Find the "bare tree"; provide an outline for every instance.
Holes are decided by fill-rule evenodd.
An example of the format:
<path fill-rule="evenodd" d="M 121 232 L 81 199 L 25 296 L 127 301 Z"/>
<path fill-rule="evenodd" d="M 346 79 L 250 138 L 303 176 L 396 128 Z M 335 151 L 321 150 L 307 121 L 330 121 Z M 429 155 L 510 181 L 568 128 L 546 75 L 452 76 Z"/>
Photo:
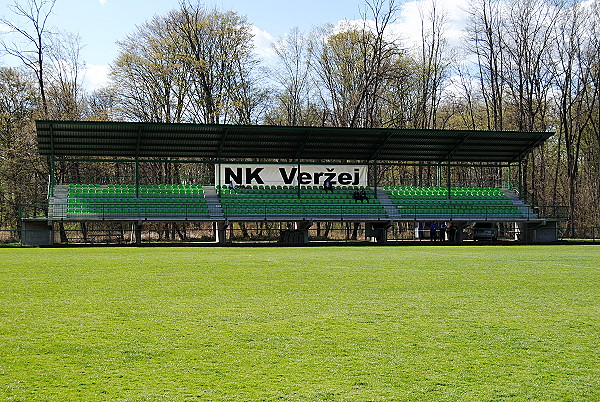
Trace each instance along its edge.
<path fill-rule="evenodd" d="M 590 159 L 593 167 L 591 180 L 591 192 L 594 196 L 595 202 L 593 202 L 596 212 L 594 222 L 600 222 L 600 69 L 598 65 L 598 60 L 600 60 L 600 2 L 596 1 L 591 5 L 590 12 L 590 24 L 589 35 L 590 39 L 588 48 L 586 52 L 588 63 L 592 68 L 590 97 L 595 101 L 589 103 L 589 109 L 592 114 L 591 125 L 591 130 L 592 144 L 590 148 L 593 149 L 593 154 Z"/>
<path fill-rule="evenodd" d="M 593 13 L 575 1 L 563 10 L 561 22 L 557 27 L 555 61 L 555 84 L 558 94 L 556 99 L 559 120 L 560 146 L 564 143 L 564 153 L 566 157 L 566 172 L 568 180 L 568 203 L 570 207 L 571 224 L 575 225 L 586 215 L 581 209 L 589 209 L 594 206 L 587 199 L 588 208 L 580 208 L 581 204 L 587 204 L 578 196 L 581 178 L 580 165 L 591 159 L 584 147 L 584 143 L 592 127 L 599 101 L 597 89 L 594 85 L 594 78 L 597 74 L 598 64 L 598 53 L 594 45 L 595 38 L 589 35 Z"/>
<path fill-rule="evenodd" d="M 506 17 L 506 33 L 503 37 L 503 47 L 506 51 L 507 68 L 504 74 L 511 102 L 509 106 L 513 128 L 521 131 L 545 131 L 549 125 L 548 116 L 550 108 L 550 89 L 552 85 L 554 70 L 552 64 L 553 38 L 561 7 L 557 7 L 544 0 L 514 0 L 510 5 Z M 535 202 L 544 191 L 543 187 L 545 170 L 538 167 L 538 163 L 544 159 L 544 148 L 540 148 L 523 161 L 527 180 L 522 183 L 525 196 L 530 194 Z"/>
<path fill-rule="evenodd" d="M 274 70 L 274 80 L 278 87 L 275 94 L 276 102 L 272 119 L 276 123 L 284 125 L 305 125 L 309 123 L 306 119 L 305 113 L 309 108 L 311 85 L 310 73 L 311 69 L 310 50 L 310 41 L 296 28 L 291 29 L 289 33 L 280 39 L 272 46 L 278 58 L 278 66 Z"/>
<path fill-rule="evenodd" d="M 84 100 L 81 84 L 81 71 L 84 65 L 80 57 L 80 52 L 82 48 L 81 39 L 78 35 L 74 35 L 67 32 L 62 32 L 53 36 L 52 51 L 48 54 L 49 58 L 48 77 L 48 89 L 49 117 L 59 119 L 77 120 L 83 118 Z"/>
<path fill-rule="evenodd" d="M 157 16 L 151 21 L 137 28 L 135 32 L 119 43 L 120 53 L 112 68 L 112 73 L 117 95 L 122 106 L 120 111 L 124 119 L 170 122 L 199 122 L 212 124 L 234 122 L 248 124 L 253 121 L 264 100 L 264 91 L 257 87 L 254 71 L 256 64 L 252 51 L 252 37 L 249 24 L 243 18 L 232 12 L 206 11 L 201 5 L 183 1 L 179 10 L 174 10 L 165 16 Z"/>
<path fill-rule="evenodd" d="M 173 20 L 179 18 L 178 12 L 174 11 L 163 17 L 156 17 L 150 21 L 136 28 L 135 32 L 117 43 L 121 51 L 111 69 L 116 94 L 119 100 L 119 106 L 116 112 L 123 118 L 127 120 L 161 122 L 180 122 L 186 120 L 186 114 L 190 103 L 191 81 L 190 69 L 183 60 L 181 39 Z"/>
<path fill-rule="evenodd" d="M 504 97 L 505 85 L 503 81 L 504 61 L 505 54 L 502 50 L 502 18 L 501 9 L 498 0 L 473 0 L 470 4 L 470 22 L 467 28 L 468 34 L 468 45 L 467 50 L 475 54 L 477 58 L 478 75 L 481 93 L 485 102 L 487 118 L 487 129 L 502 130 L 504 126 Z"/>
<path fill-rule="evenodd" d="M 193 99 L 196 103 L 194 110 L 199 113 L 195 120 L 212 124 L 229 122 L 237 119 L 234 112 L 235 104 L 245 99 L 252 81 L 249 75 L 257 63 L 253 55 L 252 34 L 246 19 L 233 12 L 208 12 L 199 4 L 193 4 L 187 0 L 183 0 L 180 5 L 180 12 L 174 22 L 184 44 L 185 60 L 190 65 L 195 95 Z"/>
<path fill-rule="evenodd" d="M 383 127 L 406 128 L 413 128 L 418 113 L 419 93 L 419 65 L 413 57 L 407 52 L 402 50 L 398 50 L 392 61 L 387 73 L 385 82 L 382 91 L 381 105 L 382 123 Z"/>
<path fill-rule="evenodd" d="M 3 228 L 15 228 L 18 220 L 18 204 L 40 202 L 44 201 L 48 170 L 36 149 L 35 132 L 33 121 L 39 106 L 39 95 L 35 87 L 35 81 L 31 76 L 13 68 L 0 68 L 0 221 Z"/>
<path fill-rule="evenodd" d="M 440 101 L 443 81 L 447 73 L 449 63 L 445 58 L 445 53 L 446 41 L 444 37 L 444 31 L 446 23 L 446 15 L 438 9 L 437 2 L 433 0 L 430 8 L 426 14 L 424 10 L 421 11 L 421 32 L 422 42 L 420 62 L 421 66 L 419 79 L 420 85 L 420 96 L 418 108 L 419 113 L 416 116 L 415 126 L 419 128 L 434 128 L 436 124 L 437 112 Z"/>
<path fill-rule="evenodd" d="M 364 101 L 364 121 L 363 126 L 370 127 L 377 127 L 382 125 L 381 110 L 381 91 L 392 70 L 393 63 L 397 59 L 400 52 L 399 46 L 387 36 L 388 27 L 393 21 L 399 9 L 394 0 L 367 0 L 363 18 L 364 23 L 362 32 L 361 51 L 365 68 L 363 72 L 366 84 L 362 92 L 359 104 L 355 108 L 352 126 L 355 126 L 361 105 Z M 367 21 L 372 21 L 371 27 Z"/>
<path fill-rule="evenodd" d="M 553 35 L 560 8 L 556 7 L 544 0 L 514 0 L 511 4 L 505 20 L 506 32 L 503 36 L 502 46 L 506 51 L 506 69 L 504 76 L 514 102 L 513 123 L 518 130 L 525 131 L 544 130 L 548 123 L 546 119 L 549 105 L 548 96 L 553 77 L 553 72 L 551 55 L 554 44 Z"/>
<path fill-rule="evenodd" d="M 35 74 L 39 88 L 44 114 L 48 116 L 48 108 L 45 87 L 45 58 L 50 42 L 51 31 L 47 28 L 47 21 L 53 10 L 56 0 L 28 0 L 21 2 L 16 0 L 10 8 L 16 17 L 23 19 L 31 27 L 25 27 L 15 22 L 5 19 L 0 19 L 0 22 L 9 27 L 14 35 L 10 35 L 11 40 L 2 37 L 2 46 L 5 52 L 20 59 L 23 64 Z"/>
<path fill-rule="evenodd" d="M 324 110 L 330 110 L 330 123 L 337 126 L 360 127 L 381 127 L 383 120 L 381 116 L 382 95 L 386 78 L 389 77 L 399 53 L 398 45 L 386 37 L 387 29 L 392 20 L 397 9 L 393 1 L 388 3 L 388 8 L 384 9 L 385 2 L 379 0 L 367 3 L 367 10 L 363 17 L 363 25 L 347 24 L 337 33 L 333 33 L 330 26 L 328 32 L 324 32 L 321 36 L 324 40 L 313 45 L 315 61 L 314 66 Z"/>

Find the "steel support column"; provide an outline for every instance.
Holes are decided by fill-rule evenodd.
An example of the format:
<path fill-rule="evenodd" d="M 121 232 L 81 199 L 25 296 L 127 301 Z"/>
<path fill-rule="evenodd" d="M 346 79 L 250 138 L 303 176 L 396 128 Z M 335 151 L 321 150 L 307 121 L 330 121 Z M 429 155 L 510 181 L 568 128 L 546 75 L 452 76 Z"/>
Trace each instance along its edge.
<path fill-rule="evenodd" d="M 518 185 L 519 195 L 521 199 L 524 199 L 523 194 L 523 172 L 522 161 L 519 161 L 519 163 L 518 168 L 519 166 L 518 173 Z"/>
<path fill-rule="evenodd" d="M 140 150 L 141 134 L 142 128 L 140 127 L 139 126 L 136 144 L 136 150 L 134 166 L 135 168 L 134 175 L 136 176 L 134 177 L 136 192 L 136 198 L 139 198 L 139 156 Z"/>
<path fill-rule="evenodd" d="M 378 179 L 378 164 L 376 161 L 374 164 L 374 187 L 375 199 L 378 199 L 377 193 Z"/>
<path fill-rule="evenodd" d="M 447 167 L 447 179 L 446 177 L 447 183 L 447 198 L 450 199 L 451 199 L 451 185 L 452 187 L 451 180 L 451 167 L 450 160 L 448 160 Z"/>
<path fill-rule="evenodd" d="M 50 138 L 51 146 L 50 169 L 50 192 L 49 196 L 52 197 L 54 196 L 55 174 L 55 163 L 54 140 L 54 133 L 53 126 L 54 125 L 50 124 Z"/>

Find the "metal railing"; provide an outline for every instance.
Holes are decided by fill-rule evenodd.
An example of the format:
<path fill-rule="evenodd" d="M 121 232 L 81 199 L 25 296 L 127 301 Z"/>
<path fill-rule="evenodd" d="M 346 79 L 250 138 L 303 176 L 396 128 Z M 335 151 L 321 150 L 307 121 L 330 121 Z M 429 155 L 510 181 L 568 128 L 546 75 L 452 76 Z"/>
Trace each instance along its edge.
<path fill-rule="evenodd" d="M 495 188 L 515 188 L 516 182 L 505 179 L 504 180 L 496 179 L 482 179 L 470 178 L 468 179 L 452 179 L 450 182 L 452 188 L 461 187 L 467 187 L 484 188 L 488 187 Z M 438 178 L 404 178 L 398 179 L 389 185 L 397 186 L 418 187 L 434 187 L 432 188 L 446 187 L 448 181 L 444 178 L 438 180 Z M 388 181 L 379 181 L 380 186 L 386 185 Z"/>
<path fill-rule="evenodd" d="M 135 184 L 135 178 L 132 172 L 131 174 L 115 175 L 96 174 L 78 175 L 69 175 L 61 177 L 54 185 L 82 184 L 89 184 L 93 183 L 102 184 Z M 165 176 L 151 176 L 145 175 L 139 177 L 139 184 L 169 184 L 167 185 L 180 184 L 207 185 L 213 185 L 214 179 L 209 173 L 205 176 L 191 175 Z"/>
<path fill-rule="evenodd" d="M 214 220 L 222 215 L 220 205 L 209 204 L 173 203 L 163 202 L 159 204 L 132 205 L 124 204 L 118 206 L 113 203 L 95 203 L 74 205 L 66 203 L 38 204 L 22 204 L 19 209 L 19 219 L 38 219 L 83 221 L 88 220 Z"/>
<path fill-rule="evenodd" d="M 231 220 L 270 220 L 274 221 L 281 220 L 313 220 L 318 219 L 335 221 L 376 220 L 388 220 L 389 217 L 384 208 L 379 202 L 375 203 L 314 203 L 290 205 L 280 202 L 275 202 L 271 203 L 258 203 L 245 206 L 223 204 L 223 213 L 226 219 Z"/>
<path fill-rule="evenodd" d="M 537 215 L 542 219 L 568 220 L 569 216 L 569 208 L 566 206 L 533 206 L 532 209 L 533 213 Z"/>
<path fill-rule="evenodd" d="M 560 240 L 589 241 L 595 242 L 600 240 L 600 227 L 578 227 L 567 226 L 563 227 L 558 227 L 558 237 Z"/>
<path fill-rule="evenodd" d="M 79 228 L 72 228 L 63 230 L 68 243 L 103 244 L 125 244 L 134 242 L 132 231 L 127 228 L 120 229 L 94 228 L 83 230 Z M 145 228 L 142 235 L 143 242 L 178 242 L 183 241 L 214 242 L 214 230 L 207 227 L 203 229 L 187 229 L 186 239 L 161 237 L 159 233 L 164 231 Z M 600 244 L 600 226 L 592 227 L 558 227 L 558 240 L 563 242 Z M 226 231 L 235 233 L 234 237 L 250 241 L 256 240 L 263 241 L 277 241 L 280 228 L 261 229 L 259 234 L 254 228 L 246 226 L 243 230 L 237 226 Z M 417 241 L 421 240 L 426 244 L 430 244 L 430 239 L 426 236 L 420 237 L 414 227 L 402 227 L 395 224 L 388 231 L 388 239 L 400 241 Z M 322 228 L 317 230 L 314 224 L 310 229 L 309 238 L 313 240 L 334 240 L 344 238 L 349 239 L 348 233 L 352 230 L 337 227 L 329 229 Z M 20 247 L 23 236 L 27 237 L 27 231 L 36 234 L 37 230 L 13 229 L 9 230 L 0 230 L 0 247 Z M 497 237 L 493 239 L 481 240 L 480 243 L 491 244 L 498 242 L 514 241 L 517 235 L 521 234 L 522 230 L 501 227 L 497 229 Z M 465 228 L 463 232 L 463 239 L 468 240 L 473 239 L 473 228 Z M 55 226 L 54 233 L 54 244 L 62 243 L 59 230 Z M 364 237 L 364 227 L 362 224 L 357 232 L 359 240 Z M 428 233 L 430 229 L 422 229 L 422 233 Z M 243 238 L 242 232 L 250 233 Z M 329 233 L 325 238 L 324 233 Z"/>
<path fill-rule="evenodd" d="M 477 205 L 477 211 L 469 211 L 462 207 L 446 207 L 433 204 L 429 205 L 419 204 L 388 205 L 384 206 L 378 202 L 362 203 L 312 203 L 291 205 L 282 200 L 275 202 L 248 203 L 244 205 L 218 204 L 173 203 L 169 202 L 138 204 L 95 203 L 85 204 L 50 203 L 24 204 L 19 206 L 19 219 L 39 219 L 76 221 L 95 220 L 181 220 L 214 221 L 223 219 L 232 220 L 296 220 L 319 219 L 336 221 L 363 220 L 402 220 L 427 221 L 431 220 L 494 221 L 525 221 L 549 219 L 565 220 L 569 212 L 565 206 L 547 206 L 539 207 L 517 206 L 498 204 Z M 513 213 L 516 207 L 520 213 Z"/>

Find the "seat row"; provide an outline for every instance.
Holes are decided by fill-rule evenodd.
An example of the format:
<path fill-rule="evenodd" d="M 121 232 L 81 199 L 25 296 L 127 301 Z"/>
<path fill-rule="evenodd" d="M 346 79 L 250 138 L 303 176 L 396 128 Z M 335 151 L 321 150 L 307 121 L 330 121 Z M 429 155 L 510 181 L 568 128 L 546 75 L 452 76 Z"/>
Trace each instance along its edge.
<path fill-rule="evenodd" d="M 431 197 L 440 196 L 446 197 L 449 195 L 452 197 L 462 196 L 482 198 L 496 198 L 506 196 L 497 188 L 491 188 L 487 187 L 483 188 L 469 188 L 463 187 L 455 188 L 451 188 L 449 194 L 447 188 L 432 188 L 410 187 L 395 187 L 385 186 L 384 189 L 390 197 L 395 196 L 433 196 Z"/>
<path fill-rule="evenodd" d="M 508 199 L 491 200 L 469 199 L 432 199 L 426 198 L 428 199 L 392 199 L 393 203 L 397 205 L 429 205 L 438 206 L 436 205 L 459 207 L 465 205 L 483 205 L 487 206 L 498 205 L 515 205 Z"/>
<path fill-rule="evenodd" d="M 283 205 L 285 204 L 232 204 L 223 206 L 224 213 L 227 215 L 263 215 L 267 214 L 282 215 L 334 215 L 338 216 L 353 215 L 376 215 L 378 216 L 385 215 L 385 209 L 380 205 L 369 205 L 365 204 L 361 205 L 335 205 L 313 204 Z"/>
<path fill-rule="evenodd" d="M 254 194 L 279 195 L 293 195 L 298 196 L 299 194 L 302 196 L 308 194 L 352 194 L 356 191 L 365 191 L 366 194 L 374 194 L 373 190 L 369 189 L 370 188 L 359 189 L 343 187 L 335 187 L 333 191 L 326 192 L 323 188 L 311 189 L 286 188 L 284 189 L 262 189 L 260 188 L 256 189 L 252 188 L 220 189 L 218 190 L 219 196 Z"/>
<path fill-rule="evenodd" d="M 493 215 L 517 217 L 518 216 L 522 216 L 522 212 L 517 207 L 513 206 L 500 205 L 492 206 L 458 206 L 454 207 L 446 206 L 431 206 L 405 205 L 396 207 L 401 215 L 454 215 L 471 215 L 486 216 Z"/>
<path fill-rule="evenodd" d="M 173 189 L 160 189 L 140 188 L 137 192 L 135 188 L 97 188 L 74 188 L 69 190 L 69 194 L 114 194 L 135 196 L 137 194 L 163 194 L 168 195 L 175 194 L 204 195 L 203 189 L 181 189 L 177 188 Z"/>
<path fill-rule="evenodd" d="M 232 188 L 228 185 L 222 185 L 220 186 L 216 186 L 216 189 L 221 191 L 226 190 L 234 190 L 239 191 L 250 190 L 248 191 L 257 190 L 267 190 L 274 191 L 272 190 L 287 191 L 298 191 L 298 187 L 301 190 L 323 190 L 323 185 L 303 185 L 299 186 L 289 185 L 257 185 L 239 186 L 235 186 Z M 368 187 L 362 186 L 333 186 L 337 189 L 347 189 L 353 191 L 359 190 L 368 189 Z"/>
<path fill-rule="evenodd" d="M 309 193 L 301 195 L 299 198 L 297 194 L 265 194 L 257 193 L 253 194 L 249 193 L 250 194 L 224 194 L 220 197 L 222 201 L 235 200 L 259 200 L 263 199 L 270 200 L 278 199 L 285 200 L 310 200 L 317 199 L 319 200 L 335 202 L 339 200 L 352 200 L 352 194 L 344 194 L 340 193 L 334 194 L 325 194 L 321 193 L 315 194 Z M 372 196 L 368 198 L 374 198 Z"/>
<path fill-rule="evenodd" d="M 232 198 L 228 199 L 221 199 L 221 205 L 246 204 L 266 205 L 273 204 L 296 205 L 311 205 L 313 204 L 328 205 L 367 204 L 380 205 L 380 203 L 375 201 L 356 201 L 349 198 L 330 199 L 326 200 L 319 198 Z"/>
<path fill-rule="evenodd" d="M 69 197 L 67 201 L 68 204 L 96 204 L 119 205 L 137 205 L 168 204 L 172 204 L 176 205 L 181 204 L 198 205 L 202 205 L 207 203 L 205 199 L 195 199 L 175 197 L 163 198 L 106 198 L 102 197 L 94 198 L 89 198 Z"/>
<path fill-rule="evenodd" d="M 185 205 L 181 204 L 177 205 L 129 205 L 131 206 L 123 205 L 93 204 L 81 204 L 77 205 L 68 205 L 67 210 L 68 214 L 73 214 L 124 215 L 154 215 L 158 214 L 175 215 L 205 215 L 209 214 L 209 209 L 207 205 Z"/>
<path fill-rule="evenodd" d="M 447 195 L 443 194 L 430 195 L 426 194 L 388 194 L 388 197 L 393 200 L 397 199 L 404 200 L 444 200 L 448 199 Z M 505 195 L 485 195 L 477 194 L 479 195 L 471 194 L 455 194 L 451 196 L 451 199 L 458 200 L 477 200 L 486 201 L 503 200 L 508 199 Z"/>
<path fill-rule="evenodd" d="M 405 191 L 445 192 L 449 191 L 447 187 L 438 187 L 416 186 L 383 186 L 384 191 Z M 479 192 L 488 191 L 486 192 L 497 191 L 501 190 L 497 187 L 472 187 L 459 186 L 455 187 L 451 187 L 451 191 Z"/>
<path fill-rule="evenodd" d="M 405 197 L 420 198 L 425 198 L 429 197 L 434 198 L 448 198 L 449 195 L 451 199 L 452 198 L 471 198 L 494 199 L 505 198 L 506 196 L 501 192 L 457 192 L 453 191 L 449 194 L 446 192 L 407 192 L 389 191 L 387 193 L 390 198 L 401 198 Z"/>
<path fill-rule="evenodd" d="M 95 183 L 81 184 L 70 183 L 68 185 L 69 189 L 75 189 L 80 188 L 85 189 L 102 188 L 125 189 L 135 189 L 137 185 L 133 184 L 99 184 Z M 170 184 L 140 184 L 137 186 L 141 189 L 145 188 L 162 189 L 202 189 L 203 185 Z"/>
<path fill-rule="evenodd" d="M 170 194 L 158 193 L 141 193 L 137 196 L 134 194 L 96 193 L 68 193 L 68 199 L 87 199 L 110 200 L 129 200 L 133 199 L 150 200 L 159 200 L 163 199 L 180 200 L 192 200 L 197 202 L 201 202 L 205 200 L 204 195 L 200 194 L 174 193 Z"/>

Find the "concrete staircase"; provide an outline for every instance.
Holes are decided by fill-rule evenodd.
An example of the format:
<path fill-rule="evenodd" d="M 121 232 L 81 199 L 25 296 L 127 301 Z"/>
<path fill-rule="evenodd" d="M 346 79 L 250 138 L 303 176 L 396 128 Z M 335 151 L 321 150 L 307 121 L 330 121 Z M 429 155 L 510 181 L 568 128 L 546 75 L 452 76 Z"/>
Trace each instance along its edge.
<path fill-rule="evenodd" d="M 515 191 L 507 189 L 501 189 L 501 191 L 521 212 L 524 216 L 530 219 L 539 219 L 539 217 L 534 211 L 531 206 L 525 203 L 518 195 Z"/>
<path fill-rule="evenodd" d="M 67 205 L 68 191 L 69 187 L 66 185 L 54 185 L 54 192 L 53 196 L 49 198 L 48 211 L 48 216 L 49 220 L 59 220 L 67 218 Z"/>
<path fill-rule="evenodd" d="M 210 185 L 202 186 L 205 198 L 208 206 L 209 212 L 209 217 L 215 220 L 224 220 L 224 214 L 222 206 L 218 197 L 217 192 L 214 186 Z"/>
<path fill-rule="evenodd" d="M 388 195 L 383 189 L 378 187 L 376 190 L 376 196 L 380 203 L 384 208 L 388 216 L 392 220 L 397 220 L 401 218 L 401 216 L 398 210 L 393 202 Z"/>

